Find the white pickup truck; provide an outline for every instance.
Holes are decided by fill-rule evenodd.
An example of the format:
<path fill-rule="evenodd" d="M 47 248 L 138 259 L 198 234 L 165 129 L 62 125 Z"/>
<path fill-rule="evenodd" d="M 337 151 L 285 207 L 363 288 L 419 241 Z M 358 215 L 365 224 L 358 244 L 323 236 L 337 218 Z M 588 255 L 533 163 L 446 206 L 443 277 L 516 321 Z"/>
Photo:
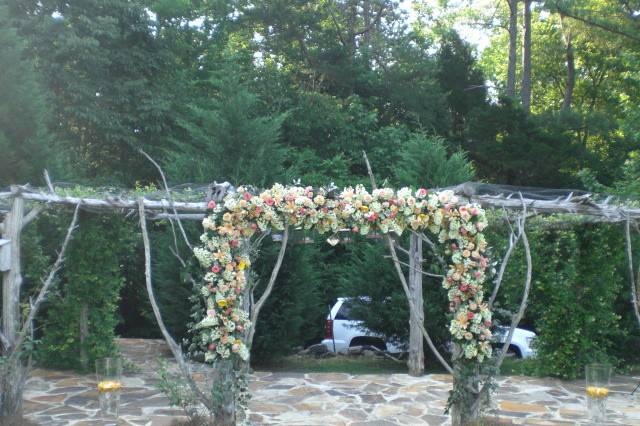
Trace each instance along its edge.
<path fill-rule="evenodd" d="M 322 342 L 331 352 L 346 353 L 350 347 L 369 345 L 393 353 L 399 353 L 405 350 L 402 346 L 389 341 L 385 337 L 370 330 L 362 325 L 362 321 L 354 318 L 351 312 L 350 298 L 338 298 L 327 317 L 325 324 L 325 336 Z M 516 327 L 508 352 L 519 358 L 530 358 L 536 354 L 531 344 L 537 335 L 533 332 Z M 498 345 L 505 342 L 508 327 L 495 327 L 494 332 L 495 341 Z"/>

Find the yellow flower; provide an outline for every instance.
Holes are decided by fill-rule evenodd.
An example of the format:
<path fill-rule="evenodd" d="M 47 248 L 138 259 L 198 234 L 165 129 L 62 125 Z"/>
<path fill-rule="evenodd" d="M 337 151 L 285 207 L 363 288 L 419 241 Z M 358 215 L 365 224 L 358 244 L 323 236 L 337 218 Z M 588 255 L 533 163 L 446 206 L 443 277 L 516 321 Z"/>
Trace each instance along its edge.
<path fill-rule="evenodd" d="M 368 206 L 364 206 L 364 205 L 360 207 L 360 209 L 361 211 L 366 213 L 367 212 L 369 211 L 369 207 Z"/>
<path fill-rule="evenodd" d="M 227 302 L 226 299 L 221 299 L 216 302 L 217 303 L 219 307 L 223 308 L 227 306 Z"/>
<path fill-rule="evenodd" d="M 240 339 L 236 339 L 234 342 L 234 344 L 238 344 L 237 345 L 241 344 L 241 340 Z"/>
<path fill-rule="evenodd" d="M 245 260 L 240 260 L 237 266 L 237 269 L 241 271 L 245 269 L 247 265 Z"/>

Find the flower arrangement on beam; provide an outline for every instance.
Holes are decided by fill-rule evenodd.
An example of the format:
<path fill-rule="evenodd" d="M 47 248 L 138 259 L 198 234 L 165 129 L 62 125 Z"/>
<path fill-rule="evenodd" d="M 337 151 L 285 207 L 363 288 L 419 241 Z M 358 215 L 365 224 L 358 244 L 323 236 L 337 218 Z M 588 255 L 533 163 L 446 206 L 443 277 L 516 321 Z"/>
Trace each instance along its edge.
<path fill-rule="evenodd" d="M 206 304 L 206 314 L 197 327 L 196 341 L 205 354 L 206 362 L 237 357 L 243 360 L 249 359 L 249 349 L 243 341 L 250 326 L 249 315 L 243 308 L 243 294 L 246 284 L 245 273 L 251 262 L 246 251 L 242 249 L 243 241 L 261 232 L 283 230 L 286 225 L 303 230 L 314 230 L 322 234 L 334 234 L 345 228 L 363 235 L 373 232 L 401 234 L 408 230 L 432 233 L 445 247 L 450 263 L 442 285 L 448 291 L 449 309 L 452 315 L 449 327 L 453 342 L 458 344 L 467 363 L 481 363 L 491 356 L 491 312 L 484 300 L 483 284 L 489 261 L 484 255 L 487 244 L 483 232 L 487 224 L 484 210 L 474 204 L 459 204 L 459 199 L 450 191 L 430 192 L 423 188 L 414 191 L 406 187 L 396 191 L 389 188 L 374 189 L 370 194 L 363 186 L 348 187 L 338 194 L 319 188 L 276 185 L 257 194 L 246 187 L 239 187 L 236 192 L 228 195 L 220 203 L 208 202 L 209 213 L 203 221 L 204 232 L 201 237 L 202 245 L 194 249 L 195 255 L 206 272 L 201 292 Z"/>

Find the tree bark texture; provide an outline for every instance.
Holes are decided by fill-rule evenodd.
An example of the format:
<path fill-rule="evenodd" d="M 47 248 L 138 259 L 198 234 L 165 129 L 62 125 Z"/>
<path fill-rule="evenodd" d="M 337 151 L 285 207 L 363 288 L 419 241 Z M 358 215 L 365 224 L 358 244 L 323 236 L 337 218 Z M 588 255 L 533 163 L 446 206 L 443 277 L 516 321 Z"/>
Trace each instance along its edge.
<path fill-rule="evenodd" d="M 574 50 L 572 42 L 572 33 L 570 28 L 568 28 L 565 22 L 564 16 L 560 13 L 560 17 L 563 40 L 565 46 L 566 68 L 567 76 L 566 74 L 565 91 L 562 106 L 562 110 L 570 110 L 572 103 L 573 93 L 575 85 L 575 65 Z"/>
<path fill-rule="evenodd" d="M 88 357 L 86 345 L 86 340 L 89 334 L 88 315 L 88 306 L 85 302 L 81 308 L 79 318 L 79 329 L 80 351 L 80 363 L 84 371 L 88 369 Z"/>
<path fill-rule="evenodd" d="M 21 265 L 21 246 L 20 241 L 23 224 L 24 200 L 18 197 L 13 199 L 11 209 L 5 219 L 3 229 L 4 227 L 3 239 L 10 239 L 10 254 L 11 258 L 9 270 L 2 273 L 3 282 L 2 305 L 2 330 L 9 343 L 13 345 L 15 341 L 20 319 L 19 302 L 21 288 L 22 284 Z"/>
<path fill-rule="evenodd" d="M 517 35 L 518 31 L 517 22 L 517 6 L 518 0 L 508 0 L 509 10 L 509 23 L 508 27 L 509 37 L 508 62 L 506 95 L 510 97 L 514 97 L 516 92 L 515 90 L 516 74 L 517 48 Z"/>
<path fill-rule="evenodd" d="M 409 287 L 413 297 L 410 303 L 414 303 L 415 309 L 410 310 L 410 327 L 409 354 L 407 363 L 410 375 L 415 376 L 421 376 L 424 372 L 424 356 L 423 337 L 419 324 L 424 324 L 424 316 L 421 267 L 422 267 L 422 240 L 417 234 L 412 233 L 410 237 L 410 248 Z"/>
<path fill-rule="evenodd" d="M 523 15 L 523 42 L 522 65 L 522 73 L 521 96 L 522 104 L 523 108 L 526 112 L 530 112 L 532 91 L 531 80 L 531 39 L 532 27 L 531 23 L 532 19 L 531 14 L 531 0 L 524 0 Z"/>

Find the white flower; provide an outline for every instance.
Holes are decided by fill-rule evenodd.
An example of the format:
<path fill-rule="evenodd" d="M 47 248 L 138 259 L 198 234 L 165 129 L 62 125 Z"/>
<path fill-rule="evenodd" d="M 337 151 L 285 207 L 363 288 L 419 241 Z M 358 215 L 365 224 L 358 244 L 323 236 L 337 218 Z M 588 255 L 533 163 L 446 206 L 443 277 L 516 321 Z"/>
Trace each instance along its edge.
<path fill-rule="evenodd" d="M 195 256 L 203 268 L 207 268 L 211 266 L 212 262 L 211 256 L 209 251 L 201 247 L 197 247 L 193 249 L 193 251 Z"/>

